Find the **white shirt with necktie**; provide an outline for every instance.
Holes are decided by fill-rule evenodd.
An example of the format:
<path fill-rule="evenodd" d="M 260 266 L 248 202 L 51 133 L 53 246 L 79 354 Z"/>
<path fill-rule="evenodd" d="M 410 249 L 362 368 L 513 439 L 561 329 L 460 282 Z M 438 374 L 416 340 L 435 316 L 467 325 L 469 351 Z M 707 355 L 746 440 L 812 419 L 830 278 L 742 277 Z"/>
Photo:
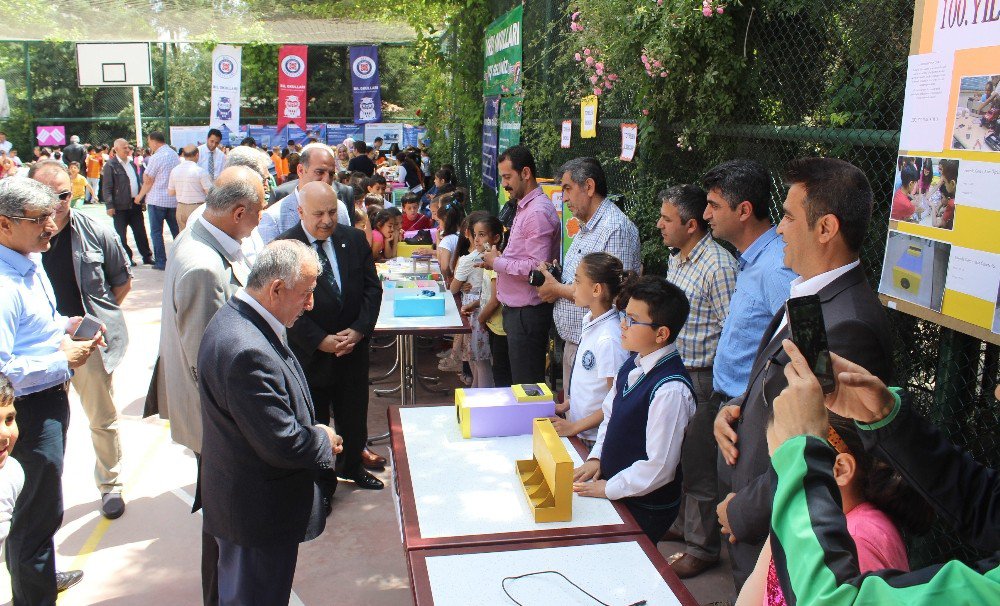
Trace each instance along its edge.
<path fill-rule="evenodd" d="M 847 273 L 860 265 L 860 261 L 856 260 L 848 264 L 823 273 L 808 279 L 804 279 L 800 276 L 794 279 L 790 284 L 790 298 L 800 297 L 819 294 L 818 293 L 824 288 L 843 275 Z M 787 314 L 782 310 L 782 319 L 772 338 L 779 334 L 787 324 Z"/>
<path fill-rule="evenodd" d="M 225 161 L 225 155 L 218 147 L 213 150 L 209 150 L 206 144 L 203 144 L 198 147 L 199 153 L 198 165 L 206 170 L 213 182 L 218 178 L 223 169 Z"/>
<path fill-rule="evenodd" d="M 323 250 L 329 260 L 337 286 L 342 292 L 342 284 L 336 252 L 333 246 L 332 239 L 328 238 L 323 243 Z M 302 228 L 310 242 L 311 247 L 315 250 L 318 239 L 309 232 L 304 223 L 302 223 Z"/>
<path fill-rule="evenodd" d="M 236 240 L 204 218 L 204 216 L 200 216 L 198 220 L 201 224 L 219 243 L 228 255 L 234 259 L 232 266 L 234 274 L 241 284 L 246 285 L 250 270 L 250 264 L 243 252 L 241 242 Z"/>

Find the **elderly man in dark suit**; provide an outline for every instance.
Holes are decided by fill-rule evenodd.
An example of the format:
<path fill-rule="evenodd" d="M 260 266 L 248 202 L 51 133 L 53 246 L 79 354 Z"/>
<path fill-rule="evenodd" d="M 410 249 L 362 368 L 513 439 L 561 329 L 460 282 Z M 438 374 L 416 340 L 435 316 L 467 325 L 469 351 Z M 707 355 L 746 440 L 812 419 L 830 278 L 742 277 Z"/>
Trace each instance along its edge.
<path fill-rule="evenodd" d="M 306 313 L 288 330 L 291 347 L 305 370 L 320 422 L 326 422 L 332 414 L 336 429 L 344 437 L 344 453 L 338 462 L 337 475 L 355 482 L 360 489 L 383 489 L 383 483 L 362 467 L 362 456 L 367 436 L 369 338 L 374 329 L 381 303 L 382 291 L 375 269 L 371 251 L 363 232 L 352 227 L 338 225 L 338 200 L 333 188 L 327 183 L 316 181 L 303 185 L 298 191 L 300 222 L 278 238 L 302 241 L 318 253 L 323 267 L 315 294 L 315 307 Z M 323 482 L 326 498 L 332 497 L 338 478 L 327 473 Z"/>
<path fill-rule="evenodd" d="M 202 471 L 198 482 L 203 501 L 205 531 L 217 538 L 219 546 L 219 601 L 220 605 L 288 604 L 300 542 L 319 537 L 325 526 L 320 492 L 316 482 L 318 471 L 332 468 L 343 443 L 330 427 L 317 423 L 304 372 L 286 344 L 286 327 L 292 326 L 305 310 L 311 309 L 320 268 L 317 252 L 294 240 L 269 244 L 258 256 L 245 288 L 237 292 L 209 322 L 198 355 L 198 379 L 203 415 Z"/>
<path fill-rule="evenodd" d="M 860 169 L 844 161 L 827 158 L 802 158 L 788 163 L 785 178 L 790 187 L 783 208 L 783 217 L 777 230 L 786 243 L 784 264 L 800 275 L 790 285 L 790 297 L 819 295 L 830 350 L 867 368 L 886 383 L 890 382 L 892 345 L 885 314 L 860 265 L 859 254 L 870 221 L 873 195 L 867 179 Z M 747 392 L 722 407 L 715 421 L 715 436 L 720 448 L 719 476 L 723 494 L 730 493 L 717 508 L 723 532 L 729 535 L 734 577 L 738 590 L 753 569 L 770 526 L 772 490 L 770 482 L 766 427 L 774 399 L 788 384 L 782 369 L 790 360 L 782 347 L 782 339 L 791 338 L 784 309 L 776 314 L 764 334 L 752 367 Z"/>

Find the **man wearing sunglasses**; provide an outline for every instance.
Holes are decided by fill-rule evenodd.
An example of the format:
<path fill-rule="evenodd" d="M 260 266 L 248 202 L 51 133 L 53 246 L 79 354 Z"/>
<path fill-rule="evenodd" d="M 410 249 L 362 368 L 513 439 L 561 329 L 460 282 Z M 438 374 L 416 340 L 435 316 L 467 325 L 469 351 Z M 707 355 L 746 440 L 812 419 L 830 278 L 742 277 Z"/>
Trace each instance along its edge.
<path fill-rule="evenodd" d="M 30 179 L 2 179 L 0 183 L 0 370 L 14 386 L 20 436 L 12 452 L 24 469 L 25 483 L 14 512 L 6 545 L 6 554 L 14 604 L 55 604 L 57 592 L 80 580 L 80 571 L 56 574 L 53 538 L 63 519 L 61 477 L 69 415 L 67 388 L 73 370 L 82 367 L 97 348 L 105 345 L 102 334 L 92 339 L 73 340 L 70 336 L 80 325 L 82 317 L 67 317 L 59 313 L 52 287 L 43 268 L 40 253 L 49 250 L 52 237 L 57 231 L 54 214 L 59 201 L 50 188 Z"/>
<path fill-rule="evenodd" d="M 112 394 L 112 373 L 121 360 L 128 346 L 127 326 L 120 306 L 131 287 L 132 274 L 129 260 L 119 240 L 112 230 L 83 213 L 72 211 L 65 195 L 70 189 L 70 178 L 65 167 L 53 160 L 35 163 L 28 176 L 49 187 L 60 199 L 54 215 L 56 230 L 50 239 L 51 247 L 42 255 L 43 265 L 52 284 L 58 312 L 67 317 L 93 315 L 110 329 L 106 336 L 108 347 L 91 356 L 74 374 L 72 380 L 90 424 L 92 440 L 96 455 L 95 480 L 102 497 L 100 511 L 105 518 L 116 519 L 124 513 L 125 505 L 121 495 L 121 447 L 118 429 L 118 414 Z"/>
<path fill-rule="evenodd" d="M 131 228 L 136 245 L 141 255 L 143 264 L 153 265 L 153 256 L 146 230 L 141 202 L 136 201 L 140 188 L 140 181 L 134 165 L 130 160 L 130 154 L 133 148 L 125 139 L 117 139 L 113 145 L 113 157 L 103 166 L 100 197 L 104 202 L 109 216 L 113 217 L 114 227 L 130 261 L 135 266 L 132 251 L 128 244 L 126 228 Z"/>

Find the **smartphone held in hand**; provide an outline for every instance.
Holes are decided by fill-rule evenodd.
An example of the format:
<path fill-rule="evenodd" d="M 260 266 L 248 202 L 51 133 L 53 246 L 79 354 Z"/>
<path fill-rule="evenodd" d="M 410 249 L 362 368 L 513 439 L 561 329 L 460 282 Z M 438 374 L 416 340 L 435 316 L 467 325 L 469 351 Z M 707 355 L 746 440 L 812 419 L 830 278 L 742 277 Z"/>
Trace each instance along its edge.
<path fill-rule="evenodd" d="M 97 337 L 101 330 L 102 324 L 98 318 L 90 314 L 86 314 L 79 325 L 74 332 L 72 336 L 73 340 L 91 340 Z"/>
<path fill-rule="evenodd" d="M 790 298 L 786 303 L 786 314 L 792 341 L 802 353 L 819 382 L 824 393 L 831 393 L 835 387 L 835 382 L 820 299 L 815 295 Z"/>

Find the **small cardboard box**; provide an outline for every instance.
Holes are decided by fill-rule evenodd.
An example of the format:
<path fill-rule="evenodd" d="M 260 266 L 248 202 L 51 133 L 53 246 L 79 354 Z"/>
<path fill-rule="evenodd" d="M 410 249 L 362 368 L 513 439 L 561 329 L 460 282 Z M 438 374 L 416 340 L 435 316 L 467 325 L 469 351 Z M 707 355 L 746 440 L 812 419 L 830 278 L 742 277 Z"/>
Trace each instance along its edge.
<path fill-rule="evenodd" d="M 463 438 L 526 435 L 532 433 L 532 423 L 535 418 L 555 416 L 555 404 L 550 394 L 549 400 L 520 402 L 511 387 L 495 388 L 457 389 L 455 393 L 456 412 Z"/>
<path fill-rule="evenodd" d="M 397 291 L 393 299 L 393 312 L 396 317 L 412 317 L 445 316 L 445 293 L 426 291 L 414 288 Z"/>
<path fill-rule="evenodd" d="M 570 521 L 572 517 L 573 479 L 573 462 L 568 452 L 549 419 L 540 418 L 533 421 L 533 458 L 525 460 L 517 460 L 515 467 L 517 473 L 536 523 Z"/>

